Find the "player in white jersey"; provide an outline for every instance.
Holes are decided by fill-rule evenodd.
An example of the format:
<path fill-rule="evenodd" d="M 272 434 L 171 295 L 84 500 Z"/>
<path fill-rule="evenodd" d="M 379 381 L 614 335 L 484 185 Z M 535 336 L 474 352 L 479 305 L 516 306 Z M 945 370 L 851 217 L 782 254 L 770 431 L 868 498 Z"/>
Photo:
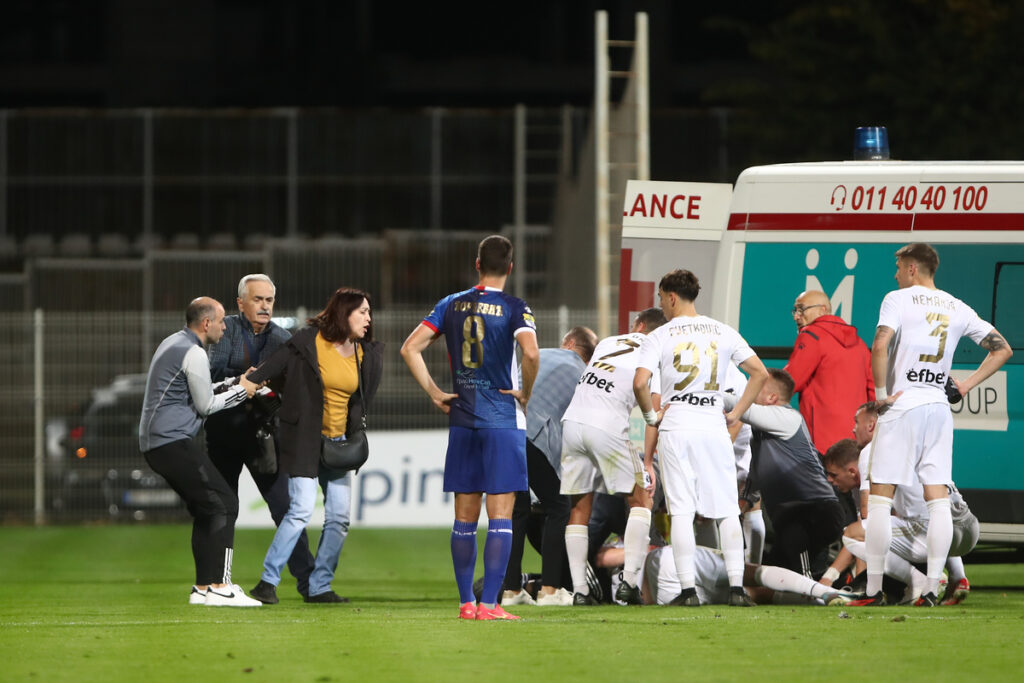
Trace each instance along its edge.
<path fill-rule="evenodd" d="M 751 444 L 752 428 L 744 422 L 739 422 L 728 429 L 733 440 L 733 450 L 736 460 L 738 493 L 740 497 L 741 518 L 745 549 L 746 562 L 759 565 L 762 559 L 766 530 L 759 496 L 759 492 L 750 492 L 745 499 L 743 496 L 749 474 L 752 458 Z M 736 365 L 730 363 L 724 385 L 724 390 L 737 396 L 741 396 L 747 382 L 747 378 Z"/>
<path fill-rule="evenodd" d="M 671 520 L 671 543 L 682 591 L 673 604 L 691 606 L 700 605 L 695 588 L 694 559 L 696 548 L 693 525 L 695 514 L 716 520 L 732 593 L 731 605 L 752 605 L 742 588 L 744 557 L 736 487 L 736 465 L 728 430 L 751 405 L 768 377 L 767 369 L 742 337 L 729 326 L 697 313 L 694 303 L 701 286 L 691 271 L 677 270 L 664 275 L 659 284 L 659 300 L 668 322 L 648 336 L 641 347 L 632 388 L 648 425 L 659 425 L 659 415 L 654 410 L 648 383 L 654 372 L 660 373 L 662 416 L 659 428 L 659 450 L 662 481 Z M 722 394 L 729 363 L 737 363 L 750 377 L 733 411 L 725 415 Z M 653 455 L 645 454 L 645 466 Z"/>
<path fill-rule="evenodd" d="M 646 335 L 664 323 L 665 318 L 661 310 L 652 307 L 640 313 L 628 334 L 609 337 L 599 342 L 563 416 L 561 479 L 561 494 L 571 496 L 572 507 L 565 535 L 568 560 L 574 586 L 574 605 L 597 605 L 586 579 L 586 565 L 589 546 L 588 526 L 595 492 L 624 495 L 630 510 L 624 534 L 625 561 L 622 580 L 616 593 L 617 599 L 628 604 L 640 604 L 639 576 L 647 547 L 651 518 L 652 499 L 644 480 L 644 464 L 628 437 L 630 413 L 635 405 L 632 384 L 639 349 Z"/>
<path fill-rule="evenodd" d="M 811 604 L 837 606 L 845 605 L 848 599 L 841 593 L 814 581 L 810 578 L 781 567 L 749 564 L 745 565 L 743 582 L 751 598 L 759 604 Z M 643 604 L 670 605 L 681 590 L 671 545 L 650 550 L 645 560 L 643 576 Z M 731 604 L 732 592 L 722 552 L 698 545 L 695 552 L 696 590 L 700 604 Z"/>
<path fill-rule="evenodd" d="M 913 566 L 927 561 L 927 531 L 929 514 L 922 487 L 919 483 L 913 486 L 902 486 L 897 489 L 893 502 L 892 514 L 889 518 L 892 530 L 891 544 L 886 554 L 884 572 L 908 585 L 913 600 L 919 599 L 925 589 L 927 578 Z M 953 484 L 949 486 L 953 521 L 953 535 L 946 566 L 949 573 L 949 583 L 940 605 L 958 605 L 971 592 L 961 557 L 974 549 L 980 534 L 979 522 Z M 831 483 L 842 492 L 859 490 L 862 508 L 867 509 L 869 482 L 859 474 L 867 469 L 871 449 L 866 445 L 862 450 L 856 441 L 844 438 L 831 446 L 822 459 Z M 863 522 L 857 521 L 844 530 L 843 541 L 847 554 L 861 560 L 865 557 Z M 838 573 L 842 559 L 838 557 L 832 568 Z M 856 607 L 860 602 L 850 603 Z"/>
<path fill-rule="evenodd" d="M 884 297 L 872 349 L 872 367 L 877 399 L 883 401 L 866 475 L 870 483 L 869 510 L 866 526 L 867 604 L 885 604 L 881 588 L 885 557 L 893 533 L 889 521 L 896 487 L 923 483 L 929 516 L 927 536 L 927 587 L 916 606 L 934 606 L 938 601 L 936 593 L 953 535 L 953 524 L 947 485 L 951 485 L 953 424 L 945 388 L 950 377 L 953 355 L 960 337 L 967 336 L 989 352 L 977 369 L 965 381 L 953 383 L 964 395 L 998 370 L 1013 353 L 1003 337 L 964 302 L 935 287 L 934 280 L 939 256 L 930 245 L 914 242 L 896 251 L 897 267 L 895 278 L 900 288 Z"/>

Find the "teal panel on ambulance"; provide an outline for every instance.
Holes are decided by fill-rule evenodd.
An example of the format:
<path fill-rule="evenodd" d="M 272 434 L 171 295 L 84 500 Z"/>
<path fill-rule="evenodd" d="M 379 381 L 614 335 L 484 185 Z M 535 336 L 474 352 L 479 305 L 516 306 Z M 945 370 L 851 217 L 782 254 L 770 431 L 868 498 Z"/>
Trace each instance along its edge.
<path fill-rule="evenodd" d="M 731 274 L 731 283 L 714 291 L 713 313 L 736 327 L 771 365 L 783 365 L 798 333 L 791 312 L 796 296 L 808 289 L 820 289 L 830 296 L 834 313 L 854 325 L 870 348 L 883 296 L 895 288 L 895 250 L 909 242 L 927 242 L 935 247 L 941 259 L 934 283 L 964 301 L 1005 336 L 1016 354 L 1003 368 L 954 407 L 954 479 L 989 533 L 988 540 L 1024 543 L 1024 305 L 1024 163 L 832 162 L 816 164 L 794 164 L 747 169 L 736 183 L 728 231 L 724 237 L 715 272 Z M 953 376 L 963 378 L 975 369 L 987 353 L 968 339 L 961 339 L 954 357 Z"/>

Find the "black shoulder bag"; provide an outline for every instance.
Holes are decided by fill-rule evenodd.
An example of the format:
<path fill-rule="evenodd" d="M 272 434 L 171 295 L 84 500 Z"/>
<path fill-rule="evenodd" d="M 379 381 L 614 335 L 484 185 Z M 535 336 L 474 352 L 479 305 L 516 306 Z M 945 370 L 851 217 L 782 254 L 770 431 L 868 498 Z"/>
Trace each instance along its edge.
<path fill-rule="evenodd" d="M 359 360 L 359 346 L 357 342 L 355 350 L 358 383 L 357 390 L 363 412 L 360 426 L 345 440 L 322 437 L 321 442 L 322 446 L 320 461 L 325 468 L 339 472 L 357 471 L 367 461 L 369 453 L 366 432 L 366 408 L 362 388 L 363 382 Z"/>

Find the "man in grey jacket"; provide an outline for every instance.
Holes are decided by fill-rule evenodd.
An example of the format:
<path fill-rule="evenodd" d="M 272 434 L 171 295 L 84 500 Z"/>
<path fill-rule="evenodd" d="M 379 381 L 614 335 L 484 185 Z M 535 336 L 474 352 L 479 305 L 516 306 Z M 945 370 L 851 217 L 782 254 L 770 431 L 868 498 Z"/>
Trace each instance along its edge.
<path fill-rule="evenodd" d="M 150 467 L 164 478 L 185 501 L 193 519 L 192 547 L 197 576 L 188 603 L 215 606 L 258 606 L 262 603 L 247 597 L 231 578 L 234 527 L 238 511 L 238 498 L 195 440 L 204 419 L 209 414 L 240 404 L 253 395 L 257 386 L 242 377 L 229 387 L 227 382 L 215 386 L 211 383 L 209 364 L 204 345 L 217 342 L 223 335 L 225 310 L 220 303 L 208 296 L 192 300 L 186 310 L 186 327 L 163 340 L 156 351 L 149 368 L 139 429 L 140 449 Z"/>
<path fill-rule="evenodd" d="M 793 378 L 784 369 L 768 368 L 769 376 L 751 407 L 739 418 L 752 427 L 752 460 L 744 496 L 747 504 L 752 504 L 749 491 L 760 491 L 764 507 L 775 533 L 775 542 L 764 563 L 786 568 L 816 579 L 825 569 L 823 551 L 834 541 L 839 539 L 844 525 L 843 512 L 836 495 L 826 476 L 824 469 L 801 414 L 789 405 L 794 386 Z M 725 393 L 725 409 L 732 410 L 737 398 Z"/>
<path fill-rule="evenodd" d="M 561 419 L 596 345 L 596 334 L 586 326 L 573 327 L 564 337 L 558 349 L 548 348 L 540 350 L 540 367 L 534 385 L 526 427 L 526 445 L 529 485 L 545 510 L 541 543 L 542 567 L 541 585 L 535 601 L 540 605 L 571 605 L 572 596 L 564 588 L 569 572 L 564 541 L 565 528 L 569 518 L 570 500 L 559 493 L 561 462 Z M 532 498 L 527 490 L 516 493 L 513 517 L 513 543 L 506 575 L 502 605 L 535 604 L 534 600 L 521 586 L 521 565 Z"/>

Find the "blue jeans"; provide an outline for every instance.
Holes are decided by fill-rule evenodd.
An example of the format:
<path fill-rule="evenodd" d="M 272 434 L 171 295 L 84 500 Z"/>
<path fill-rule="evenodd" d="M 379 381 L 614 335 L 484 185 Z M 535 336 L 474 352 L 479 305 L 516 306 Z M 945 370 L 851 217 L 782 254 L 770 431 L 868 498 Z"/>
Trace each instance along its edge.
<path fill-rule="evenodd" d="M 316 555 L 313 571 L 309 580 L 309 596 L 317 595 L 331 591 L 331 584 L 349 528 L 352 474 L 348 473 L 340 477 L 330 478 L 322 467 L 319 474 L 319 482 L 325 498 L 325 520 Z M 301 533 L 309 523 L 316 503 L 316 480 L 310 477 L 290 477 L 288 483 L 290 502 L 289 509 L 279 524 L 265 558 L 262 580 L 276 586 L 280 583 L 282 570 L 288 560 Z"/>

